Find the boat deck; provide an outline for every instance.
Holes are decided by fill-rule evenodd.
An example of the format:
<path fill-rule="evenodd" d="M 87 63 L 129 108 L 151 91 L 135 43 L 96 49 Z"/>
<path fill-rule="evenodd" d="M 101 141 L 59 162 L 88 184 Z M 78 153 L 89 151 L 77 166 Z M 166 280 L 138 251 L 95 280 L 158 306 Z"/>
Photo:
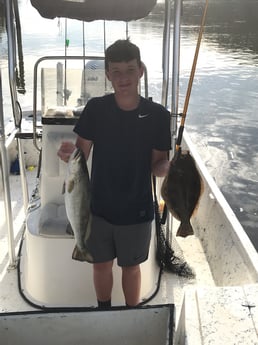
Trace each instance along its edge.
<path fill-rule="evenodd" d="M 175 304 L 175 344 L 186 344 L 190 345 L 203 344 L 258 344 L 258 312 L 256 307 L 258 303 L 258 289 L 257 284 L 246 284 L 239 286 L 218 286 L 214 280 L 213 276 L 201 243 L 195 235 L 184 239 L 173 237 L 173 247 L 179 255 L 183 254 L 184 258 L 197 275 L 194 279 L 186 278 L 167 272 L 163 272 L 159 290 L 157 294 L 148 304 L 152 305 Z M 5 217 L 1 217 L 0 238 L 0 285 L 1 289 L 0 300 L 0 312 L 35 311 L 34 307 L 28 304 L 21 296 L 18 289 L 17 269 L 9 267 L 8 254 L 7 228 Z M 20 176 L 11 175 L 10 180 L 16 251 L 17 255 L 24 225 L 24 214 L 20 180 Z M 36 168 L 30 167 L 27 171 L 29 193 L 31 193 L 36 183 Z M 2 191 L 1 194 L 0 205 L 1 215 L 5 212 Z M 178 224 L 176 220 L 174 226 L 175 232 Z"/>
<path fill-rule="evenodd" d="M 8 312 L 28 310 L 32 309 L 21 297 L 18 290 L 18 279 L 16 267 L 10 267 L 8 253 L 8 232 L 5 214 L 5 205 L 3 195 L 2 185 L 0 191 L 0 210 L 1 214 L 0 225 L 0 284 L 1 288 L 0 301 L 0 312 Z M 23 200 L 21 182 L 19 175 L 10 175 L 10 189 L 12 204 L 13 227 L 15 242 L 15 253 L 18 258 L 19 247 L 25 224 L 25 212 L 23 206 Z M 36 180 L 36 171 L 37 169 L 32 166 L 26 171 L 28 183 L 29 195 L 30 195 L 34 188 Z"/>
<path fill-rule="evenodd" d="M 159 292 L 150 304 L 170 303 L 174 303 L 179 306 L 181 305 L 183 296 L 183 288 L 199 285 L 210 286 L 214 286 L 214 283 L 211 272 L 201 245 L 199 241 L 194 235 L 186 239 L 173 237 L 173 248 L 178 256 L 183 255 L 186 261 L 194 271 L 196 275 L 195 279 L 186 278 L 167 272 L 163 272 Z M 0 273 L 1 281 L 0 312 L 10 312 L 20 310 L 29 310 L 34 309 L 26 303 L 20 295 L 18 291 L 18 286 L 17 269 L 9 267 L 8 252 L 8 240 L 7 225 L 4 217 L 2 216 L 0 226 Z M 14 234 L 16 251 L 16 255 L 18 255 L 20 240 L 23 233 L 24 225 L 24 220 L 25 214 L 23 208 L 23 201 L 21 189 L 20 176 L 16 175 L 10 175 L 10 182 L 12 205 L 12 209 L 14 224 Z M 31 167 L 26 171 L 28 183 L 29 193 L 30 195 L 36 183 L 36 176 L 37 168 Z M 5 215 L 5 209 L 3 195 L 1 192 L 0 205 L 1 214 Z M 178 226 L 176 222 L 175 229 Z M 10 295 L 13 298 L 10 300 Z"/>

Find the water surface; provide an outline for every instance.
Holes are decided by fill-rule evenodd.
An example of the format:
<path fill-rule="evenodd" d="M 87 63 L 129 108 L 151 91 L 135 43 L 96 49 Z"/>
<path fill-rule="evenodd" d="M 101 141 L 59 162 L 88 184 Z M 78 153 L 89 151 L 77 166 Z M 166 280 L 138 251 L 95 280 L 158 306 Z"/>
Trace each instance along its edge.
<path fill-rule="evenodd" d="M 202 43 L 186 121 L 186 127 L 192 139 L 197 146 L 204 161 L 253 243 L 258 248 L 258 139 L 258 0 L 210 0 L 205 29 Z M 65 19 L 50 20 L 42 18 L 27 0 L 19 0 L 23 37 L 22 43 L 24 58 L 26 95 L 19 95 L 20 104 L 32 106 L 32 66 L 39 57 L 49 55 L 64 54 L 65 39 L 69 39 L 68 55 L 82 54 L 82 22 L 67 20 L 67 37 L 65 37 Z M 160 1 L 148 18 L 129 23 L 128 27 L 130 39 L 140 46 L 143 60 L 149 69 L 150 94 L 156 101 L 160 101 L 161 82 L 162 20 L 164 2 Z M 204 1 L 186 1 L 184 5 L 181 38 L 182 36 L 180 75 L 180 96 L 179 107 L 182 112 L 198 33 Z M 0 63 L 3 79 L 4 108 L 7 121 L 11 108 L 7 78 L 7 48 L 3 8 L 0 4 Z M 91 23 L 86 23 L 84 27 L 86 40 L 85 49 L 87 54 L 103 54 L 104 44 L 102 37 L 104 24 L 101 20 Z M 126 37 L 126 25 L 115 22 L 106 23 L 107 45 L 119 38 Z"/>

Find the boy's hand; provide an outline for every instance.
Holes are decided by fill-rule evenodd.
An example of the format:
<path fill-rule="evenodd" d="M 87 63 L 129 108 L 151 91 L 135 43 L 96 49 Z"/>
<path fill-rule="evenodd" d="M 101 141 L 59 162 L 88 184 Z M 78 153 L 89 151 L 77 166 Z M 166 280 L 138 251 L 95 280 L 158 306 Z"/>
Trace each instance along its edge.
<path fill-rule="evenodd" d="M 72 153 L 76 148 L 76 146 L 71 142 L 62 142 L 60 147 L 57 153 L 57 154 L 60 158 L 62 160 L 67 163 Z"/>

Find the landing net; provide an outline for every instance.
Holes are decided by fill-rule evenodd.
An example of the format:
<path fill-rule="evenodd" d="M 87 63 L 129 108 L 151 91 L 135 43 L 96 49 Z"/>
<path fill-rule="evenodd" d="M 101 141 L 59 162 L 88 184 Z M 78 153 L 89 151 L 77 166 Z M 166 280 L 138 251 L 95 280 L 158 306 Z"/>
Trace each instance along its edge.
<path fill-rule="evenodd" d="M 174 237 L 172 235 L 172 240 L 166 238 L 165 231 L 165 225 L 167 217 L 167 210 L 165 205 L 162 217 L 160 213 L 159 205 L 156 194 L 156 179 L 157 178 L 153 177 L 153 182 L 155 194 L 154 198 L 155 220 L 156 231 L 157 245 L 157 249 L 156 258 L 160 268 L 166 271 L 177 274 L 177 275 L 188 278 L 194 278 L 195 274 L 192 268 L 188 264 L 185 259 L 183 253 Z"/>

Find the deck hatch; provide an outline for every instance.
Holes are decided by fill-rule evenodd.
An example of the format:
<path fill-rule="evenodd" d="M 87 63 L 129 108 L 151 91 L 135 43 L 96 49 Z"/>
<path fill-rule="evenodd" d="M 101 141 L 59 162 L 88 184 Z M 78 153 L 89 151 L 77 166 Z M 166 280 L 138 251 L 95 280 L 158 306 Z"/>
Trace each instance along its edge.
<path fill-rule="evenodd" d="M 74 310 L 55 312 L 31 312 L 0 314 L 0 339 L 2 344 L 22 345 L 33 344 L 44 345 L 48 344 L 63 345 L 73 344 L 110 345 L 132 345 L 136 344 L 161 345 L 173 345 L 174 305 L 170 304 L 165 305 L 147 306 L 143 307 L 133 308 L 116 307 L 105 311 L 97 311 L 96 309 Z"/>

